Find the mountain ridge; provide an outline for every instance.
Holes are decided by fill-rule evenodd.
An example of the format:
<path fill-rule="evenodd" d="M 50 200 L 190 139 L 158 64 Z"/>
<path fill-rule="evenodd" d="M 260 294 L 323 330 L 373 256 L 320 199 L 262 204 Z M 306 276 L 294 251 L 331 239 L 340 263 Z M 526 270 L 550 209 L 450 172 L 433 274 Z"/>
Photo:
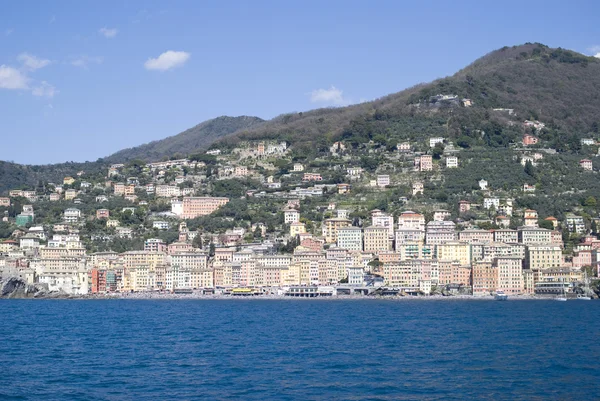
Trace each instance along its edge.
<path fill-rule="evenodd" d="M 268 140 L 286 141 L 293 146 L 293 157 L 302 160 L 325 154 L 333 141 L 344 140 L 356 147 L 365 142 L 374 141 L 384 146 L 392 146 L 401 141 L 421 141 L 428 136 L 442 136 L 464 148 L 475 146 L 505 147 L 517 143 L 526 131 L 522 124 L 525 119 L 541 120 L 546 128 L 535 133 L 549 146 L 559 151 L 577 152 L 580 148 L 579 140 L 585 136 L 598 134 L 600 123 L 600 111 L 594 106 L 600 98 L 600 60 L 569 50 L 553 48 L 537 43 L 528 43 L 523 45 L 502 48 L 490 52 L 450 76 L 419 84 L 368 102 L 342 107 L 316 109 L 298 113 L 286 113 L 267 121 L 249 116 L 231 117 L 223 116 L 203 122 L 177 135 L 120 151 L 92 163 L 65 163 L 42 166 L 31 166 L 5 162 L 0 163 L 0 191 L 16 186 L 34 186 L 40 182 L 59 180 L 61 176 L 75 174 L 78 170 L 100 172 L 108 163 L 124 163 L 137 159 L 156 161 L 167 157 L 184 156 L 213 147 L 233 147 L 241 141 Z M 431 100 L 439 94 L 456 95 L 459 99 L 470 98 L 473 102 L 472 107 L 464 107 L 451 102 Z M 493 112 L 494 108 L 514 109 L 514 116 Z"/>
<path fill-rule="evenodd" d="M 224 116 L 219 117 L 207 120 L 178 134 L 159 140 L 152 141 L 141 145 L 121 150 L 103 158 L 104 161 L 118 163 L 126 162 L 135 159 L 140 159 L 146 161 L 154 161 L 159 160 L 164 157 L 170 157 L 179 153 L 186 155 L 203 149 L 207 147 L 213 142 L 223 136 L 259 125 L 266 121 L 258 117 L 250 116 L 240 116 L 236 117 Z"/>

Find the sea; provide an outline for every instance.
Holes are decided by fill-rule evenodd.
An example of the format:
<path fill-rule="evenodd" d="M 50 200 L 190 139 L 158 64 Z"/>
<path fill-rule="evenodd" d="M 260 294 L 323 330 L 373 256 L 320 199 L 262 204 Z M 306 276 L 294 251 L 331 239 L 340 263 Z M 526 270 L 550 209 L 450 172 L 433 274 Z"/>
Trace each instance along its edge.
<path fill-rule="evenodd" d="M 294 299 L 287 300 L 229 299 L 217 300 L 0 300 L 0 400 L 472 400 L 600 400 L 600 302 L 572 300 L 567 302 L 519 300 L 501 302 L 486 300 L 334 300 Z"/>

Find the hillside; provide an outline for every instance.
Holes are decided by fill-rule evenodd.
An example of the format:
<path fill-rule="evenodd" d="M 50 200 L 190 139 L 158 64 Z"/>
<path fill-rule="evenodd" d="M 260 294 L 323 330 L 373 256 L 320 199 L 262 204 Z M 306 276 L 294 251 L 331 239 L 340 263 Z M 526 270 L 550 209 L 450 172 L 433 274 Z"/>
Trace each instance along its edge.
<path fill-rule="evenodd" d="M 302 113 L 284 115 L 258 126 L 218 140 L 218 146 L 232 146 L 241 140 L 280 139 L 296 145 L 299 154 L 321 150 L 325 151 L 328 144 L 340 139 L 348 140 L 355 145 L 382 136 L 387 140 L 421 139 L 429 135 L 441 135 L 456 139 L 462 137 L 464 144 L 499 144 L 503 146 L 518 140 L 522 133 L 515 125 L 527 119 L 543 121 L 547 127 L 540 135 L 555 144 L 568 135 L 579 137 L 598 131 L 600 112 L 596 105 L 600 95 L 600 60 L 567 50 L 550 48 L 540 44 L 528 44 L 520 46 L 507 47 L 491 52 L 450 77 L 419 85 L 374 101 L 348 107 L 316 110 Z M 452 102 L 436 101 L 431 98 L 439 94 L 456 95 L 458 99 L 470 98 L 474 106 L 466 108 Z M 500 112 L 492 112 L 494 108 L 514 109 L 514 114 L 510 116 Z M 480 130 L 488 135 L 482 138 Z"/>
<path fill-rule="evenodd" d="M 184 156 L 207 147 L 215 141 L 225 136 L 241 130 L 253 128 L 261 125 L 265 121 L 257 117 L 242 116 L 238 117 L 234 117 L 222 116 L 199 124 L 179 134 L 155 141 L 139 146 L 122 150 L 111 155 L 102 160 L 112 163 L 122 163 L 135 159 L 139 159 L 147 161 L 156 161 L 166 157 L 171 157 L 178 154 Z"/>
<path fill-rule="evenodd" d="M 0 163 L 0 192 L 17 186 L 31 187 L 41 181 L 56 181 L 65 175 L 71 175 L 80 170 L 96 172 L 110 163 L 120 163 L 138 159 L 149 161 L 188 155 L 209 147 L 233 148 L 242 141 L 259 140 L 286 141 L 292 148 L 292 160 L 310 160 L 327 154 L 330 144 L 341 139 L 356 149 L 369 142 L 391 149 L 400 141 L 410 141 L 423 145 L 426 137 L 441 136 L 466 150 L 482 147 L 505 148 L 518 143 L 525 132 L 534 132 L 542 141 L 543 146 L 571 154 L 581 154 L 580 138 L 597 136 L 600 122 L 600 110 L 596 107 L 600 94 L 600 60 L 567 50 L 550 48 L 540 44 L 526 44 L 520 46 L 506 47 L 489 53 L 453 75 L 427 84 L 421 84 L 376 100 L 346 107 L 318 109 L 306 112 L 284 114 L 269 121 L 254 117 L 221 117 L 204 122 L 177 135 L 129 149 L 125 149 L 93 163 L 71 163 L 43 166 L 25 166 L 9 163 Z M 525 119 L 542 121 L 546 127 L 536 132 L 522 126 Z M 455 95 L 458 101 L 438 100 L 438 94 Z M 466 107 L 460 102 L 465 97 L 473 102 L 472 107 Z M 497 108 L 512 109 L 512 114 L 492 110 Z"/>

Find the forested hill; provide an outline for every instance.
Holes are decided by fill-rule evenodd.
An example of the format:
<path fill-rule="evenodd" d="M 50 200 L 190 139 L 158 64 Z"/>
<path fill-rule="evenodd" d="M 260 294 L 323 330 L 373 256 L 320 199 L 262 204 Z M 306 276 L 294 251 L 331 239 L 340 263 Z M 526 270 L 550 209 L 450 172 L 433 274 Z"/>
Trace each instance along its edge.
<path fill-rule="evenodd" d="M 393 142 L 399 140 L 418 140 L 431 135 L 440 135 L 469 147 L 476 145 L 505 146 L 521 140 L 523 120 L 540 120 L 546 125 L 539 134 L 547 144 L 561 150 L 569 150 L 569 142 L 575 147 L 579 138 L 597 132 L 600 121 L 600 110 L 597 106 L 600 95 L 600 60 L 564 49 L 553 49 L 541 44 L 526 44 L 521 46 L 507 47 L 491 52 L 450 77 L 419 85 L 374 101 L 342 108 L 323 109 L 284 115 L 251 129 L 222 138 L 214 146 L 232 146 L 241 140 L 275 139 L 284 140 L 296 145 L 297 153 L 309 155 L 326 149 L 335 140 L 345 140 L 356 146 L 367 141 Z M 456 95 L 456 100 L 443 100 L 440 95 Z M 462 99 L 471 99 L 472 107 L 464 107 Z M 498 112 L 492 109 L 513 109 Z"/>
<path fill-rule="evenodd" d="M 292 156 L 295 160 L 310 159 L 327 154 L 330 144 L 341 139 L 356 149 L 366 143 L 374 143 L 391 149 L 400 141 L 423 143 L 426 137 L 440 136 L 466 150 L 483 147 L 506 148 L 519 143 L 524 133 L 530 132 L 539 137 L 541 146 L 569 154 L 578 154 L 582 151 L 580 139 L 597 137 L 600 123 L 600 60 L 567 50 L 550 48 L 541 44 L 526 44 L 496 50 L 477 60 L 452 76 L 416 86 L 372 101 L 346 107 L 318 109 L 306 112 L 285 114 L 268 121 L 255 117 L 220 117 L 204 122 L 177 135 L 118 152 L 94 163 L 70 163 L 42 166 L 23 166 L 11 163 L 0 163 L 0 191 L 18 187 L 30 187 L 42 181 L 58 181 L 62 175 L 71 175 L 80 169 L 95 174 L 111 163 L 122 163 L 137 159 L 152 161 L 193 154 L 209 147 L 234 147 L 244 140 L 270 140 L 285 141 L 292 146 Z M 526 120 L 538 120 L 545 125 L 542 129 L 527 128 L 522 124 Z"/>
<path fill-rule="evenodd" d="M 205 148 L 220 138 L 238 131 L 259 126 L 265 121 L 257 117 L 244 116 L 234 117 L 222 116 L 201 123 L 179 134 L 132 148 L 125 149 L 115 153 L 103 159 L 104 161 L 112 163 L 122 163 L 135 159 L 139 159 L 147 161 L 155 161 L 160 160 L 165 157 L 172 157 L 178 154 L 183 157 L 191 153 L 196 152 Z"/>

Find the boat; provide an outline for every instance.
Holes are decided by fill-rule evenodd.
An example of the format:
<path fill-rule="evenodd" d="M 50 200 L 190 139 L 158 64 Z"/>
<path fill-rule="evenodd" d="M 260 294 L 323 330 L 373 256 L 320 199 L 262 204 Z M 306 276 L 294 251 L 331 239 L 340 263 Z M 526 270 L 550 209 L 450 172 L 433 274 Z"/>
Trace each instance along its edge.
<path fill-rule="evenodd" d="M 591 300 L 591 297 L 588 296 L 583 294 L 578 294 L 576 299 L 579 300 Z"/>
<path fill-rule="evenodd" d="M 508 295 L 502 291 L 501 290 L 497 290 L 495 296 L 494 295 L 495 300 L 501 301 L 505 301 L 508 299 Z"/>
<path fill-rule="evenodd" d="M 564 287 L 564 282 L 561 278 L 561 294 L 554 298 L 554 300 L 559 301 L 567 301 L 567 299 Z"/>

